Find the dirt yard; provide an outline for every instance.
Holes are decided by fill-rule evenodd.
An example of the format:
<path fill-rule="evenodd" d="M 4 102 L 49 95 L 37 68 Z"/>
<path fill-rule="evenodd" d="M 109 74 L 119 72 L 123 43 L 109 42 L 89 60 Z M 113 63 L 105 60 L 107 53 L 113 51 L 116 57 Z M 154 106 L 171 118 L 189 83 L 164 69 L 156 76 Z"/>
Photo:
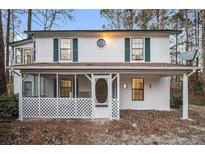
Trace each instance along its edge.
<path fill-rule="evenodd" d="M 190 105 L 190 116 L 191 120 L 187 120 L 185 121 L 180 119 L 181 115 L 181 110 L 172 110 L 171 112 L 149 111 L 121 111 L 121 121 L 94 120 L 61 120 L 57 119 L 43 120 L 34 120 L 28 119 L 22 122 L 0 120 L 0 144 L 205 144 L 205 106 Z"/>

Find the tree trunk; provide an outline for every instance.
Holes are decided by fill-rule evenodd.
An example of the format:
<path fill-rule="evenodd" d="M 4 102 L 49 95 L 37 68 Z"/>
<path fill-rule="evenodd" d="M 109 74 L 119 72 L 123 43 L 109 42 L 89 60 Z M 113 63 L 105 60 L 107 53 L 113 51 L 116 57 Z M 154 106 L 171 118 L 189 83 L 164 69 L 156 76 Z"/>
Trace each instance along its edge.
<path fill-rule="evenodd" d="M 205 97 L 205 10 L 202 10 L 202 54 L 203 68 L 202 75 L 203 89 L 203 94 Z"/>
<path fill-rule="evenodd" d="M 188 51 L 189 51 L 189 39 L 188 26 L 188 10 L 185 10 L 185 29 L 186 39 L 185 43 L 186 41 L 185 46 L 185 50 Z M 187 60 L 186 64 L 188 65 L 189 64 Z"/>
<path fill-rule="evenodd" d="M 32 27 L 32 9 L 28 9 L 28 20 L 27 27 L 27 31 L 31 31 Z M 32 36 L 28 34 L 28 36 L 26 37 L 30 38 Z"/>
<path fill-rule="evenodd" d="M 6 39 L 6 65 L 8 68 L 9 64 L 9 58 L 10 52 L 9 48 L 10 36 L 10 21 L 11 15 L 10 17 L 11 13 L 10 9 L 8 9 L 7 12 L 7 24 Z M 10 77 L 9 70 L 10 69 L 6 68 L 6 81 L 7 85 L 8 85 L 10 81 Z"/>
<path fill-rule="evenodd" d="M 0 95 L 4 94 L 4 92 L 5 94 L 7 90 L 6 86 L 6 82 L 5 69 L 5 60 L 4 45 L 3 33 L 2 18 L 2 13 L 0 8 Z"/>

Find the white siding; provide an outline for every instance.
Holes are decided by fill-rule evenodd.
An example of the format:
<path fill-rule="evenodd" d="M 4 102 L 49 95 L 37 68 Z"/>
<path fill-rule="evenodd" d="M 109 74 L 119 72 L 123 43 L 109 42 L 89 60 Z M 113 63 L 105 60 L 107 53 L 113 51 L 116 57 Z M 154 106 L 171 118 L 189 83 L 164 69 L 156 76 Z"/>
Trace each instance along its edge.
<path fill-rule="evenodd" d="M 36 62 L 53 62 L 53 38 L 37 38 L 36 41 Z"/>
<path fill-rule="evenodd" d="M 144 77 L 144 101 L 132 101 L 132 87 L 131 82 L 132 78 L 136 77 L 140 77 L 142 76 L 132 75 L 121 75 L 120 78 L 121 83 L 120 84 L 120 109 L 127 109 L 146 110 L 154 109 L 159 110 L 169 110 L 170 108 L 170 77 L 159 78 L 155 77 Z M 124 84 L 127 84 L 127 88 L 125 90 L 123 87 Z M 149 88 L 149 84 L 151 84 L 151 88 Z"/>
<path fill-rule="evenodd" d="M 106 43 L 106 47 L 103 49 L 99 49 L 97 45 L 97 40 L 100 38 L 78 38 L 78 43 L 79 47 L 78 48 L 79 52 L 78 56 L 79 60 L 79 62 L 124 62 L 124 38 L 105 38 Z"/>
<path fill-rule="evenodd" d="M 151 62 L 155 62 L 168 63 L 170 62 L 169 47 L 169 38 L 167 37 L 163 37 L 161 38 L 157 37 L 153 37 L 150 39 L 151 45 Z"/>
<path fill-rule="evenodd" d="M 104 38 L 106 41 L 106 47 L 103 49 L 98 48 L 97 43 L 98 38 L 78 38 L 78 61 L 81 62 L 124 62 L 124 37 L 120 37 L 118 38 Z M 170 62 L 169 47 L 169 37 L 151 37 L 151 62 Z M 53 38 L 37 38 L 36 41 L 36 62 L 53 62 Z M 31 44 L 26 45 L 29 46 L 33 44 Z"/>

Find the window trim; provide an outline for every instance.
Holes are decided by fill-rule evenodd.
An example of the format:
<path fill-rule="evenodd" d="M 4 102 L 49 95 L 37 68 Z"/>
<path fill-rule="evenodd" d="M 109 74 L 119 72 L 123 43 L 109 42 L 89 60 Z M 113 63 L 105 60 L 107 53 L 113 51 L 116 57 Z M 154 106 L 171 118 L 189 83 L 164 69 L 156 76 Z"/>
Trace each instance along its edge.
<path fill-rule="evenodd" d="M 73 46 L 72 42 L 74 42 L 72 40 L 74 39 L 71 37 L 60 37 L 62 38 L 58 38 L 59 47 L 58 45 L 59 52 L 58 55 L 59 53 L 59 61 L 62 62 L 72 62 L 73 60 L 73 48 L 72 50 Z M 61 59 L 61 39 L 70 39 L 70 59 Z"/>
<path fill-rule="evenodd" d="M 134 36 L 132 37 L 130 37 L 130 62 L 145 62 L 145 37 L 141 37 L 139 36 L 140 37 L 136 36 L 137 37 Z M 143 41 L 143 59 L 141 60 L 133 60 L 132 57 L 133 48 L 132 47 L 132 39 L 142 39 Z M 140 47 L 139 49 L 141 49 Z"/>
<path fill-rule="evenodd" d="M 131 93 L 132 101 L 144 101 L 144 78 L 138 77 L 133 77 L 135 78 L 131 78 Z M 137 89 L 135 88 L 134 90 L 142 90 L 143 94 L 143 96 L 141 100 L 140 99 L 138 100 L 139 99 L 134 99 L 133 97 L 133 79 L 142 79 L 143 81 L 143 89 Z"/>

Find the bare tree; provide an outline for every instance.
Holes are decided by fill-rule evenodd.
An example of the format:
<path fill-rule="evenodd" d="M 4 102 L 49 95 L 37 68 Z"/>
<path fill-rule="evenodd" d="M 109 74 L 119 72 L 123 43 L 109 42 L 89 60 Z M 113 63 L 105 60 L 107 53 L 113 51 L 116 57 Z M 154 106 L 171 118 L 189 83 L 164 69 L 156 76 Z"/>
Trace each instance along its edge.
<path fill-rule="evenodd" d="M 202 77 L 203 75 L 203 80 L 204 86 L 205 84 L 205 10 L 203 10 L 202 13 L 203 14 L 202 17 L 202 50 L 203 56 L 202 54 L 203 62 L 203 72 Z M 204 93 L 205 91 L 205 86 L 204 87 Z"/>
<path fill-rule="evenodd" d="M 115 29 L 123 29 L 124 21 L 124 14 L 123 10 L 119 9 L 103 9 L 101 10 L 100 11 L 100 15 L 106 19 L 107 19 L 108 23 L 107 25 L 103 25 L 104 28 Z"/>
<path fill-rule="evenodd" d="M 73 16 L 72 14 L 73 10 L 57 9 L 46 9 L 42 10 L 33 10 L 33 22 L 34 22 L 40 26 L 43 27 L 44 30 L 51 30 L 54 25 L 57 26 L 58 26 L 57 21 L 63 21 L 65 22 L 72 21 L 74 17 Z"/>
<path fill-rule="evenodd" d="M 2 18 L 2 11 L 0 8 L 0 95 L 4 94 L 4 92 L 5 94 L 7 90 L 6 86 L 6 82 L 5 69 L 5 60 L 4 45 L 3 33 Z"/>
<path fill-rule="evenodd" d="M 130 29 L 131 31 L 134 27 L 136 17 L 137 13 L 137 11 L 133 9 L 126 9 L 128 10 L 124 10 L 124 25 L 125 29 Z"/>
<path fill-rule="evenodd" d="M 27 31 L 31 31 L 32 27 L 32 9 L 28 9 L 28 14 L 27 27 Z M 28 39 L 30 37 L 29 33 L 28 35 Z"/>
<path fill-rule="evenodd" d="M 9 49 L 10 35 L 10 22 L 11 18 L 10 20 L 11 16 L 11 12 L 9 8 L 7 11 L 7 26 L 6 30 L 7 28 L 6 33 L 6 66 L 9 66 L 9 57 L 10 53 Z M 9 70 L 7 67 L 6 69 L 6 73 L 7 85 L 9 82 L 9 77 L 10 79 Z"/>

